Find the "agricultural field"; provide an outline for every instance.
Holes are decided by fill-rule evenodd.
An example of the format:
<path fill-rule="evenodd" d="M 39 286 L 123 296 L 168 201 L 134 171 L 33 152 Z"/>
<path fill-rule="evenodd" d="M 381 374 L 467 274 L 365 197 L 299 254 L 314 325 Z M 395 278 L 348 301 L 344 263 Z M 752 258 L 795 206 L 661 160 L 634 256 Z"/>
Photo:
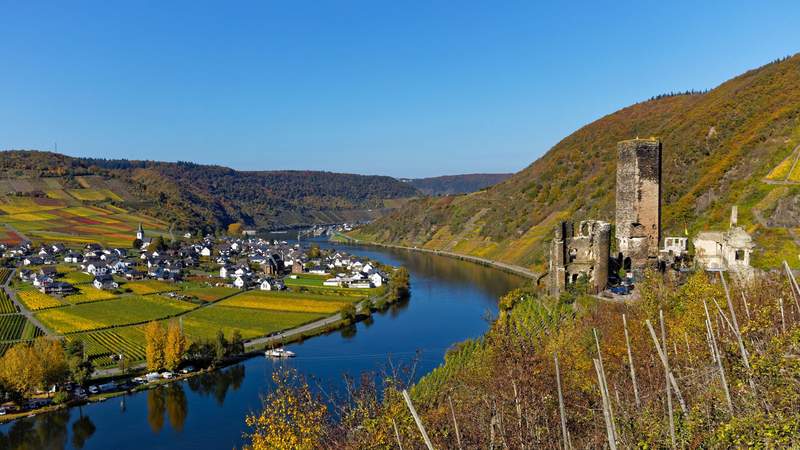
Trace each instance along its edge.
<path fill-rule="evenodd" d="M 277 331 L 293 328 L 327 316 L 327 314 L 275 311 L 221 306 L 217 304 L 186 314 L 183 318 L 183 326 L 186 333 L 193 339 L 213 339 L 219 329 L 229 336 L 236 330 L 240 332 L 243 338 L 247 339 L 267 335 Z"/>
<path fill-rule="evenodd" d="M 323 288 L 323 282 L 331 276 L 326 275 L 303 274 L 291 275 L 297 278 L 286 277 L 283 282 L 288 286 L 299 286 L 316 287 Z"/>
<path fill-rule="evenodd" d="M 30 340 L 43 334 L 38 328 L 27 320 L 23 315 L 18 314 L 0 315 L 0 341 Z"/>
<path fill-rule="evenodd" d="M 4 268 L 0 268 L 0 285 L 4 285 L 8 280 L 13 272 L 12 269 Z"/>
<path fill-rule="evenodd" d="M 36 313 L 36 317 L 45 325 L 57 333 L 64 334 L 106 328 L 116 326 L 141 323 L 168 317 L 193 309 L 195 305 L 159 296 L 125 296 L 118 299 L 99 302 L 84 303 L 73 306 L 47 310 Z"/>
<path fill-rule="evenodd" d="M 329 315 L 339 311 L 351 302 L 334 296 L 325 296 L 265 291 L 248 291 L 221 301 L 218 305 L 227 307 L 248 308 L 260 310 L 284 311 L 325 314 Z"/>
<path fill-rule="evenodd" d="M 145 359 L 145 337 L 141 326 L 134 326 L 130 327 L 123 327 L 111 330 L 105 330 L 93 332 L 81 333 L 70 335 L 67 339 L 71 341 L 83 341 L 86 353 L 96 367 L 107 367 L 117 364 L 111 359 L 111 355 L 122 354 L 131 362 L 141 361 Z"/>
<path fill-rule="evenodd" d="M 183 295 L 193 297 L 206 302 L 212 302 L 239 292 L 239 290 L 235 288 L 221 287 L 199 287 L 197 288 L 192 288 L 179 292 Z"/>
<path fill-rule="evenodd" d="M 17 233 L 4 227 L 0 227 L 0 244 L 4 244 L 8 246 L 15 246 L 20 244 L 23 242 L 23 238 Z"/>
<path fill-rule="evenodd" d="M 116 206 L 108 205 L 102 207 L 83 204 L 79 201 L 74 199 L 35 197 L 0 197 L 0 225 L 7 224 L 30 238 L 50 242 L 60 242 L 68 244 L 99 243 L 106 246 L 129 247 L 140 221 L 147 231 L 153 234 L 163 234 L 166 228 L 165 224 L 155 219 L 130 213 L 122 208 Z M 116 194 L 106 189 L 79 189 L 70 191 L 71 195 L 94 201 L 113 199 Z M 0 242 L 21 240 L 18 234 L 6 229 L 4 234 L 0 234 Z"/>
<path fill-rule="evenodd" d="M 98 289 L 93 286 L 88 284 L 74 286 L 78 292 L 74 294 L 66 296 L 64 299 L 73 304 L 85 303 L 99 301 L 108 300 L 118 297 L 114 293 Z"/>
<path fill-rule="evenodd" d="M 16 307 L 4 290 L 0 289 L 0 314 L 16 313 Z"/>
<path fill-rule="evenodd" d="M 135 294 L 142 295 L 175 291 L 179 289 L 179 286 L 173 283 L 155 280 L 145 280 L 141 281 L 137 281 L 126 283 L 121 287 L 129 289 Z"/>
<path fill-rule="evenodd" d="M 61 276 L 61 280 L 69 283 L 74 285 L 79 284 L 91 283 L 95 276 L 79 271 L 72 271 L 66 273 Z"/>
<path fill-rule="evenodd" d="M 23 290 L 17 290 L 17 296 L 20 302 L 24 304 L 26 308 L 32 311 L 37 311 L 45 309 L 63 306 L 66 304 L 53 297 L 36 290 L 31 286 Z"/>

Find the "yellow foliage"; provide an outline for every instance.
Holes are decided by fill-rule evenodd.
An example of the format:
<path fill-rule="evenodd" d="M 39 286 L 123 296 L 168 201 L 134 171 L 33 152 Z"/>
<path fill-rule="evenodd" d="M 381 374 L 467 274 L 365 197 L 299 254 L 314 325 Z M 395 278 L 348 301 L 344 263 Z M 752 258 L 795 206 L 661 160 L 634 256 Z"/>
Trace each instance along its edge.
<path fill-rule="evenodd" d="M 162 369 L 165 365 L 165 346 L 166 342 L 164 329 L 160 322 L 152 321 L 145 326 L 146 354 L 146 363 L 147 369 L 152 371 Z"/>
<path fill-rule="evenodd" d="M 178 368 L 188 347 L 188 342 L 179 323 L 173 320 L 169 324 L 167 329 L 166 338 L 164 345 L 164 365 L 166 369 L 173 371 Z"/>

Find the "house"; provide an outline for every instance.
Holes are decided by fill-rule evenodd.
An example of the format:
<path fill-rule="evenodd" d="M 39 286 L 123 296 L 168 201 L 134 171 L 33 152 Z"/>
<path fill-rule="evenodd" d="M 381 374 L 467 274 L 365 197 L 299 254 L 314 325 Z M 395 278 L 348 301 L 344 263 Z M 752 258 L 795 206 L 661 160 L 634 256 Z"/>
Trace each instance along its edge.
<path fill-rule="evenodd" d="M 211 247 L 205 246 L 200 250 L 200 255 L 204 257 L 210 257 L 212 253 Z"/>
<path fill-rule="evenodd" d="M 234 269 L 230 266 L 225 265 L 220 268 L 219 277 L 224 279 L 230 277 L 228 276 L 232 276 L 233 270 Z"/>
<path fill-rule="evenodd" d="M 96 276 L 93 282 L 93 286 L 98 289 L 107 290 L 115 289 L 119 287 L 118 283 L 116 283 L 111 275 L 100 275 Z"/>
<path fill-rule="evenodd" d="M 47 294 L 66 295 L 74 292 L 75 288 L 71 284 L 64 282 L 52 282 L 52 283 L 42 286 L 39 289 L 42 293 Z"/>
<path fill-rule="evenodd" d="M 245 275 L 240 275 L 242 276 L 237 276 L 233 282 L 233 286 L 234 286 L 240 289 L 244 289 L 248 287 L 250 285 L 250 281 L 249 277 Z"/>
<path fill-rule="evenodd" d="M 384 277 L 379 273 L 378 272 L 374 272 L 368 276 L 369 281 L 371 282 L 374 287 L 381 287 L 385 281 Z"/>
<path fill-rule="evenodd" d="M 351 288 L 362 289 L 367 289 L 372 287 L 371 283 L 368 281 L 364 280 L 362 281 L 354 281 L 349 284 L 350 289 Z"/>
<path fill-rule="evenodd" d="M 338 277 L 334 277 L 323 281 L 323 286 L 330 287 L 342 287 L 343 283 L 342 279 Z"/>
<path fill-rule="evenodd" d="M 40 265 L 44 263 L 44 259 L 40 257 L 36 256 L 29 256 L 24 259 L 23 262 L 24 265 Z"/>
<path fill-rule="evenodd" d="M 731 215 L 731 224 L 729 230 L 724 232 L 718 231 L 700 232 L 693 241 L 695 249 L 695 260 L 698 265 L 706 270 L 719 271 L 730 271 L 745 277 L 749 277 L 753 270 L 750 264 L 750 258 L 755 245 L 750 235 L 741 227 L 737 225 L 737 212 L 735 206 Z"/>
<path fill-rule="evenodd" d="M 81 254 L 73 252 L 69 252 L 62 260 L 66 263 L 75 263 L 75 264 L 79 263 L 83 261 L 83 257 Z"/>

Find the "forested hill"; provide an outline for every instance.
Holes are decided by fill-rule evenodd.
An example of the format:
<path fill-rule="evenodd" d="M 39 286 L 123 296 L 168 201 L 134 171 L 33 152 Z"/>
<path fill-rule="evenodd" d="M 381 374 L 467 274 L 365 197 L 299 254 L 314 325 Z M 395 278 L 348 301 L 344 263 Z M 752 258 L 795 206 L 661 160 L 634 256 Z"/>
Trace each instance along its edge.
<path fill-rule="evenodd" d="M 744 73 L 707 92 L 658 96 L 607 115 L 566 137 L 535 162 L 507 180 L 488 189 L 471 194 L 417 200 L 352 234 L 359 239 L 447 250 L 543 269 L 546 259 L 545 244 L 558 220 L 592 218 L 614 221 L 616 143 L 627 138 L 657 136 L 663 141 L 663 220 L 666 234 L 683 234 L 686 226 L 691 234 L 701 229 L 725 227 L 731 205 L 739 204 L 740 220 L 754 235 L 759 246 L 754 256 L 755 265 L 775 268 L 783 258 L 798 267 L 800 208 L 800 149 L 800 58 L 796 55 Z"/>
<path fill-rule="evenodd" d="M 238 221 L 248 227 L 268 229 L 311 224 L 361 220 L 375 218 L 386 205 L 385 200 L 403 199 L 419 195 L 416 189 L 391 177 L 308 171 L 239 171 L 224 167 L 181 162 L 173 163 L 164 162 L 76 158 L 48 152 L 28 151 L 7 151 L 0 154 L 0 167 L 3 183 L 3 194 L 45 196 L 52 187 L 107 189 L 115 193 L 114 197 L 132 209 L 153 215 L 182 229 L 212 231 Z"/>
<path fill-rule="evenodd" d="M 408 183 L 426 195 L 434 196 L 458 194 L 471 193 L 491 186 L 509 178 L 513 174 L 507 173 L 477 173 L 473 174 L 453 175 L 424 178 L 408 179 L 401 180 Z"/>

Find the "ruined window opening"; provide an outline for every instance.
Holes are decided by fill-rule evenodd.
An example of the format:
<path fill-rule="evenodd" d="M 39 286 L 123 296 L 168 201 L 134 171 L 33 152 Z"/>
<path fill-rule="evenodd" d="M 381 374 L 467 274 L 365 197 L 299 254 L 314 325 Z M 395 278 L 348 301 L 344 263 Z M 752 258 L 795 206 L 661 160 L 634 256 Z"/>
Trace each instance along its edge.
<path fill-rule="evenodd" d="M 745 253 L 744 250 L 736 250 L 735 253 L 735 260 L 740 261 L 744 261 L 745 257 Z"/>

